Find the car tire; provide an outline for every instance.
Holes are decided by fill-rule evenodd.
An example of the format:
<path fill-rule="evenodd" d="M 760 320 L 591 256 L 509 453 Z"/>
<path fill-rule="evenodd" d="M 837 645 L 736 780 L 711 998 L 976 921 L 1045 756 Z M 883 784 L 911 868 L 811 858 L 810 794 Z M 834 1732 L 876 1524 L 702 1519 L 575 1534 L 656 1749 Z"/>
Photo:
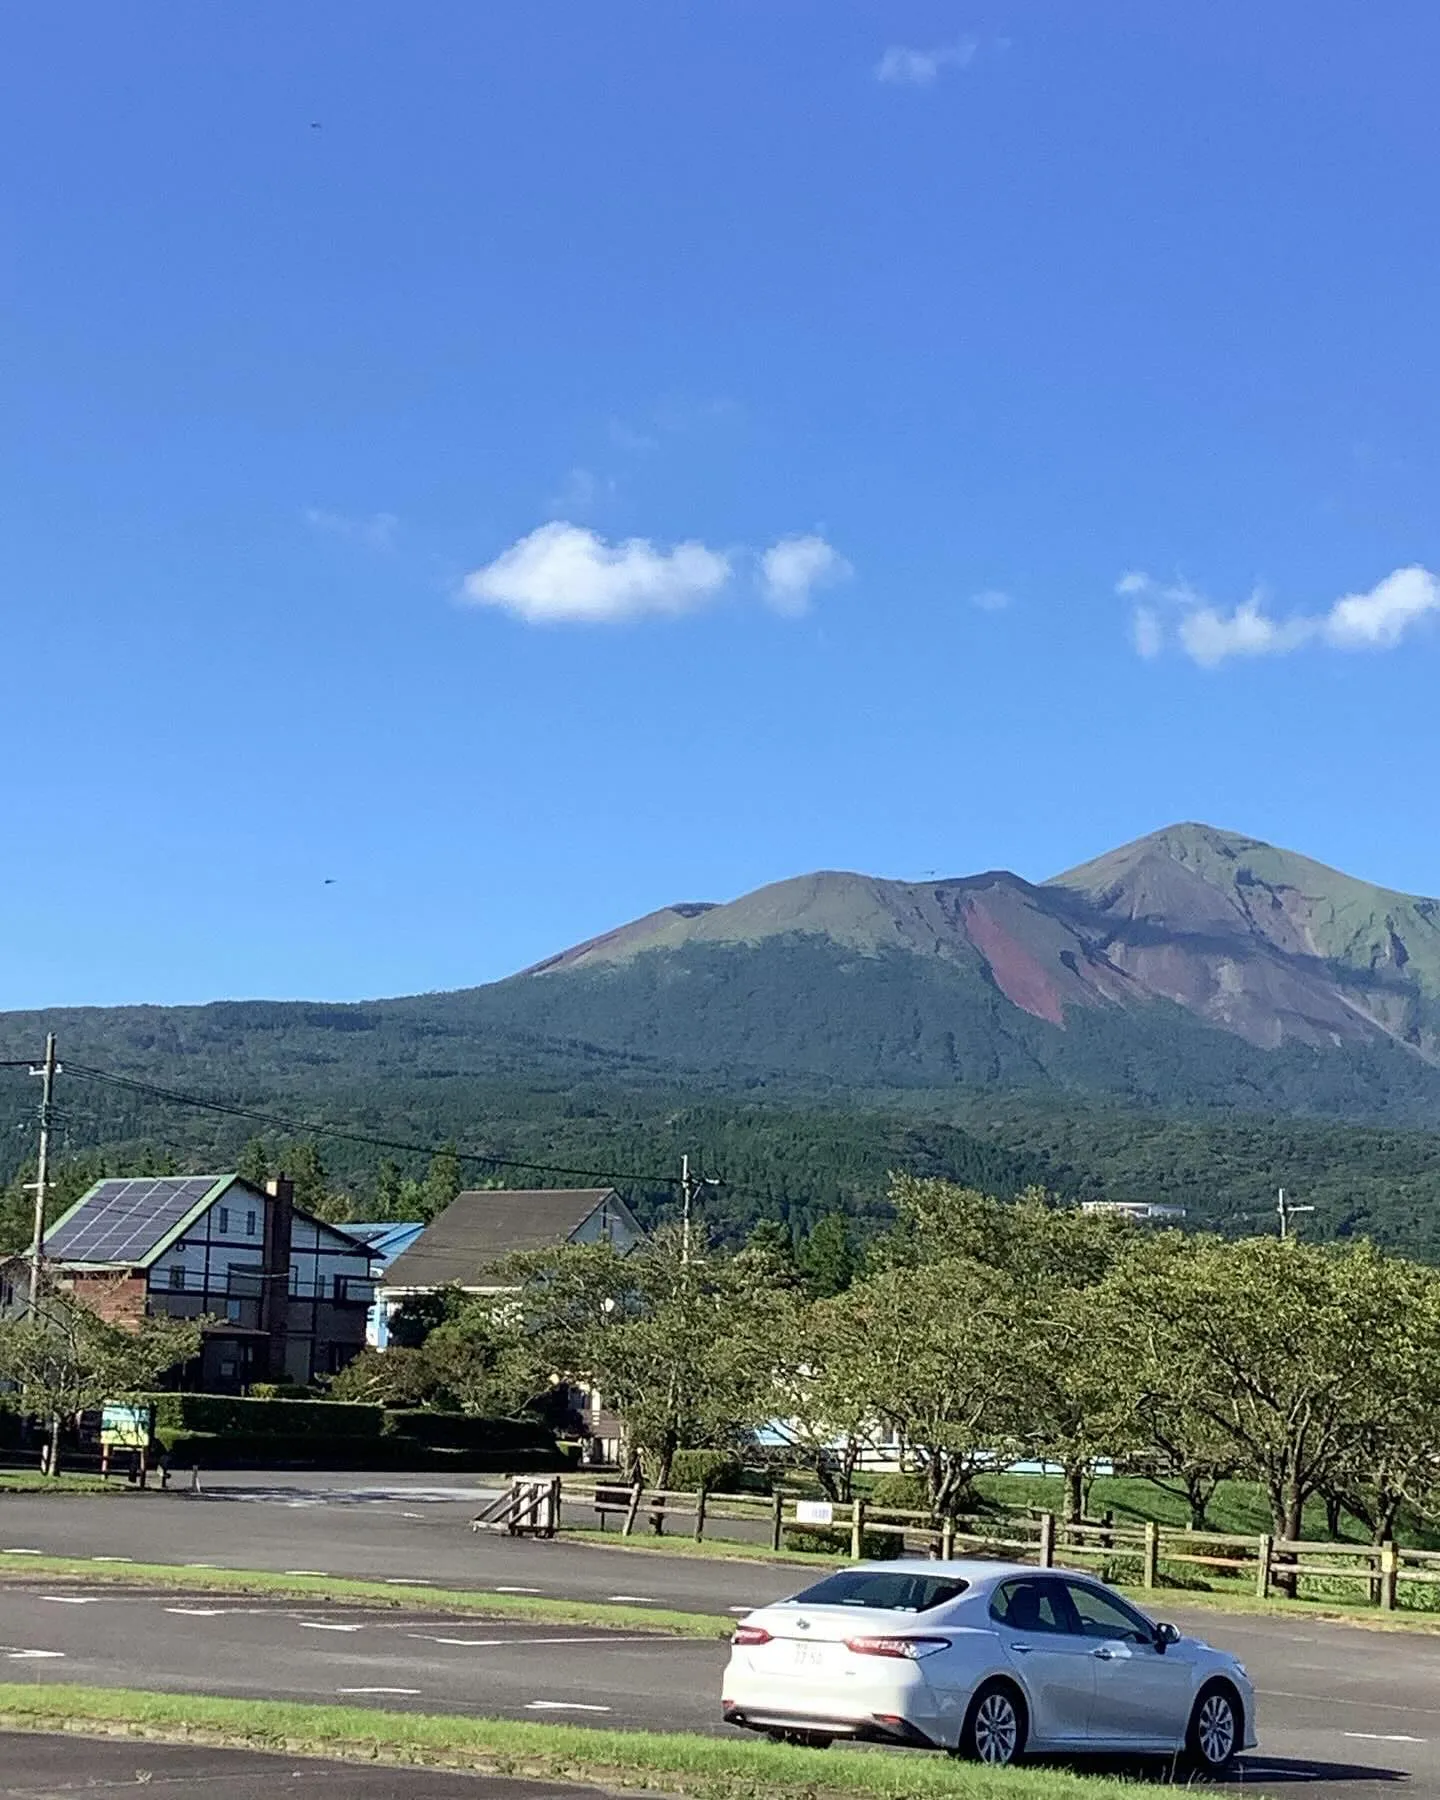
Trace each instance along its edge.
<path fill-rule="evenodd" d="M 975 1693 L 966 1712 L 956 1752 L 961 1758 L 995 1767 L 1010 1766 L 1021 1759 L 1029 1726 L 1025 1706 L 1019 1691 L 1008 1681 L 996 1680 L 983 1684 Z"/>
<path fill-rule="evenodd" d="M 1202 1776 L 1213 1777 L 1223 1775 L 1230 1766 L 1241 1745 L 1243 1733 L 1242 1707 L 1234 1689 L 1224 1682 L 1213 1682 L 1204 1687 L 1196 1698 L 1186 1735 L 1186 1761 L 1191 1769 Z"/>

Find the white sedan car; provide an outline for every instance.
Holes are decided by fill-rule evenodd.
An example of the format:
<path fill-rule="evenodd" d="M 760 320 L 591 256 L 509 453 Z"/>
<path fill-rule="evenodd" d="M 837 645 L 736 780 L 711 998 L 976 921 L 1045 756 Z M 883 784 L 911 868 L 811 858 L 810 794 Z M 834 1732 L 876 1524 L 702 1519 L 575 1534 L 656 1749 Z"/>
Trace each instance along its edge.
<path fill-rule="evenodd" d="M 1179 1754 L 1199 1773 L 1217 1774 L 1255 1740 L 1255 1692 L 1237 1659 L 1147 1618 L 1117 1594 L 1085 1574 L 983 1562 L 914 1560 L 872 1563 L 837 1571 L 791 1598 L 751 1613 L 737 1626 L 723 1687 L 722 1712 L 728 1723 L 788 1741 L 823 1746 L 839 1737 L 943 1749 L 995 1765 L 1010 1764 L 1025 1752 Z"/>

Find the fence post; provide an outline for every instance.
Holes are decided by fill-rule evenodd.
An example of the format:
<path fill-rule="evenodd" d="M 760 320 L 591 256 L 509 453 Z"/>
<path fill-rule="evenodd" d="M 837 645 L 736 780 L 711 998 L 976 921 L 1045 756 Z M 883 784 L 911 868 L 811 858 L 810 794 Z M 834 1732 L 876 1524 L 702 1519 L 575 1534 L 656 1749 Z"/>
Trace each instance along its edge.
<path fill-rule="evenodd" d="M 956 1531 L 954 1517 L 947 1516 L 942 1523 L 941 1544 L 941 1556 L 944 1561 L 953 1560 L 955 1552 L 955 1541 Z"/>
<path fill-rule="evenodd" d="M 1041 1514 L 1040 1521 L 1039 1554 L 1039 1566 L 1043 1568 L 1054 1567 L 1056 1520 L 1054 1513 L 1048 1511 Z"/>
<path fill-rule="evenodd" d="M 643 1480 L 638 1476 L 632 1484 L 631 1495 L 622 1534 L 627 1537 L 633 1534 L 643 1494 Z"/>
<path fill-rule="evenodd" d="M 852 1501 L 851 1538 L 851 1548 L 850 1553 L 852 1561 L 858 1562 L 863 1559 L 867 1503 L 864 1498 L 856 1498 Z"/>
<path fill-rule="evenodd" d="M 1143 1587 L 1148 1590 L 1156 1587 L 1158 1574 L 1159 1526 L 1154 1520 L 1146 1521 L 1142 1583 Z"/>
<path fill-rule="evenodd" d="M 778 1487 L 773 1493 L 772 1508 L 771 1549 L 777 1552 L 781 1549 L 782 1544 L 784 1495 Z"/>
<path fill-rule="evenodd" d="M 1379 1603 L 1383 1610 L 1392 1611 L 1396 1608 L 1399 1558 L 1396 1544 L 1392 1541 L 1385 1541 L 1380 1548 L 1380 1588 Z"/>
<path fill-rule="evenodd" d="M 708 1491 L 706 1487 L 702 1485 L 698 1493 L 695 1520 L 694 1538 L 697 1543 L 703 1541 L 706 1514 Z"/>
<path fill-rule="evenodd" d="M 1258 1543 L 1258 1559 L 1256 1581 L 1256 1596 L 1261 1599 L 1267 1599 L 1270 1595 L 1273 1555 L 1273 1538 L 1271 1534 L 1261 1534 Z"/>

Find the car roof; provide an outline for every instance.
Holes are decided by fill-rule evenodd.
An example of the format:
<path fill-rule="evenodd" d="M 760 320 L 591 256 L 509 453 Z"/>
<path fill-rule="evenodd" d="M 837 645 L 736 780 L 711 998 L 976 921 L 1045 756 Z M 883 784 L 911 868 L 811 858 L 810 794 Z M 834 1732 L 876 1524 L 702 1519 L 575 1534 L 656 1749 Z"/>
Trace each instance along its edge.
<path fill-rule="evenodd" d="M 913 1557 L 851 1564 L 836 1573 L 888 1571 L 963 1579 L 973 1587 L 987 1586 L 1015 1576 L 1033 1577 L 1055 1575 L 1077 1578 L 1104 1587 L 1099 1577 L 1087 1570 L 1063 1568 L 1040 1568 L 1033 1564 L 973 1559 L 956 1559 L 942 1560 Z"/>

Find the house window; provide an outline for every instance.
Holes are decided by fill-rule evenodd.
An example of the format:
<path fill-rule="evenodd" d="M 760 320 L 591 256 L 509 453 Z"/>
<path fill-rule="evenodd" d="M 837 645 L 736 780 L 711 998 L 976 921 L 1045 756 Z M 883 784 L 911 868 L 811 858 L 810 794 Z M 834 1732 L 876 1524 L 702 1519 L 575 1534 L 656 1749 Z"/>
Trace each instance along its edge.
<path fill-rule="evenodd" d="M 239 1323 L 242 1316 L 242 1302 L 237 1299 L 231 1299 L 226 1302 L 226 1315 L 228 1322 Z"/>
<path fill-rule="evenodd" d="M 169 1271 L 169 1284 L 171 1291 L 184 1291 L 186 1284 L 186 1271 L 184 1265 L 173 1265 Z"/>
<path fill-rule="evenodd" d="M 229 1229 L 229 1211 L 227 1207 L 221 1206 L 218 1210 L 218 1229 L 222 1237 L 228 1235 Z"/>
<path fill-rule="evenodd" d="M 252 1237 L 256 1235 L 257 1223 L 257 1214 L 255 1210 L 248 1210 L 246 1217 L 246 1225 L 245 1230 L 247 1236 Z"/>

